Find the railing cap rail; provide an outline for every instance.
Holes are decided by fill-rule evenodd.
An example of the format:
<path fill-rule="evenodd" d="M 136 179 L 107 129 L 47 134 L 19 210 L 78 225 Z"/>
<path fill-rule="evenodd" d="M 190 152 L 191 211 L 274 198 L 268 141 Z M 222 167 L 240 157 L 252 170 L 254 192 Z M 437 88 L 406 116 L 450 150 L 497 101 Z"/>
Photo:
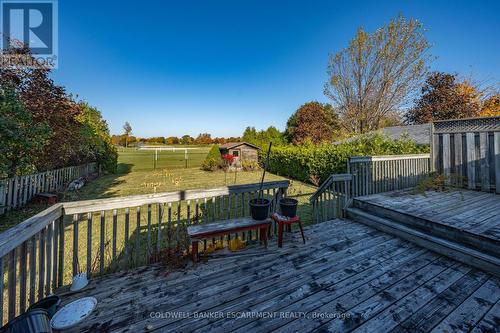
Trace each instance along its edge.
<path fill-rule="evenodd" d="M 64 208 L 65 214 L 75 214 L 93 212 L 130 207 L 136 207 L 148 204 L 176 202 L 183 200 L 191 200 L 209 198 L 216 196 L 254 191 L 259 190 L 260 184 L 247 184 L 243 185 L 236 185 L 210 189 L 198 189 L 159 193 L 153 194 L 138 195 L 123 197 L 117 197 L 102 199 L 80 201 L 76 201 L 64 203 Z M 290 185 L 288 180 L 274 181 L 263 183 L 263 190 L 275 188 L 286 188 Z"/>
<path fill-rule="evenodd" d="M 318 197 L 320 193 L 322 193 L 324 189 L 330 185 L 331 183 L 339 181 L 350 181 L 354 175 L 347 173 L 343 174 L 333 174 L 328 177 L 318 188 L 311 196 L 309 200 L 311 203 Z"/>
<path fill-rule="evenodd" d="M 44 210 L 0 234 L 0 258 L 6 255 L 10 252 L 35 235 L 55 220 L 63 216 L 63 203 L 57 203 Z"/>
<path fill-rule="evenodd" d="M 349 158 L 349 162 L 354 163 L 364 162 L 379 161 L 397 160 L 418 159 L 425 159 L 430 158 L 430 154 L 426 153 L 428 154 L 416 154 L 394 155 L 388 155 L 366 156 L 353 156 Z"/>

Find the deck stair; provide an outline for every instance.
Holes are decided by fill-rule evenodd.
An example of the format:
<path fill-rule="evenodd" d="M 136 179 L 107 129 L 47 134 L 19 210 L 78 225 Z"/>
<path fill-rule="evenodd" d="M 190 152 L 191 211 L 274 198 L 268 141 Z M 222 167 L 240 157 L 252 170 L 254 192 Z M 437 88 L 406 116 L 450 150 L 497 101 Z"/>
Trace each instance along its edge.
<path fill-rule="evenodd" d="M 347 208 L 347 217 L 358 222 L 368 225 L 384 232 L 392 234 L 459 261 L 487 271 L 500 277 L 500 241 L 494 237 L 474 232 L 458 225 L 441 223 L 437 214 L 435 218 L 419 215 L 415 209 L 404 210 L 400 208 L 390 207 L 382 202 L 378 202 L 371 196 L 354 198 L 352 207 Z"/>

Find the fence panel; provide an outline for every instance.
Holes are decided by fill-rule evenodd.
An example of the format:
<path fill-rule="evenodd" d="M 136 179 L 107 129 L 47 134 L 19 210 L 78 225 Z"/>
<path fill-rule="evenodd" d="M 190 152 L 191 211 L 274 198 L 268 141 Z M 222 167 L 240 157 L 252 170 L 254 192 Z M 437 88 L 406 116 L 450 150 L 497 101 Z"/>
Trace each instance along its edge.
<path fill-rule="evenodd" d="M 500 193 L 500 117 L 485 117 L 483 118 L 475 118 L 434 122 L 432 130 L 432 163 L 433 171 L 444 174 L 449 182 L 469 189 Z"/>
<path fill-rule="evenodd" d="M 97 171 L 97 167 L 96 163 L 91 163 L 79 166 L 73 166 L 30 175 L 18 176 L 8 179 L 0 180 L 0 215 L 12 209 L 21 207 L 25 205 L 36 195 L 43 192 L 47 192 L 58 191 L 62 189 L 75 179 L 86 176 Z"/>

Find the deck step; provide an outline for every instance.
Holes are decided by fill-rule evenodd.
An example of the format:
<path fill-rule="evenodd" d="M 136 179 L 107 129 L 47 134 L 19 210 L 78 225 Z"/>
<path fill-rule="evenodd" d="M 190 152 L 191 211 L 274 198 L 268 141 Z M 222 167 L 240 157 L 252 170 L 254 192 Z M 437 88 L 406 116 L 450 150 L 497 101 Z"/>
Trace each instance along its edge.
<path fill-rule="evenodd" d="M 353 207 L 364 211 L 376 216 L 389 219 L 404 225 L 410 228 L 418 230 L 430 235 L 450 241 L 450 242 L 463 244 L 478 251 L 494 256 L 500 259 L 500 242 L 494 239 L 470 232 L 461 228 L 453 227 L 452 225 L 441 223 L 417 216 L 413 214 L 409 214 L 382 206 L 375 203 L 365 201 L 361 199 L 354 199 L 353 203 Z"/>
<path fill-rule="evenodd" d="M 381 231 L 392 234 L 401 238 L 405 239 L 418 245 L 461 262 L 478 268 L 487 271 L 500 277 L 500 259 L 487 253 L 484 253 L 464 244 L 446 239 L 430 234 L 424 232 L 388 218 L 377 216 L 369 212 L 353 207 L 347 209 L 347 217 L 353 220 L 367 225 Z"/>

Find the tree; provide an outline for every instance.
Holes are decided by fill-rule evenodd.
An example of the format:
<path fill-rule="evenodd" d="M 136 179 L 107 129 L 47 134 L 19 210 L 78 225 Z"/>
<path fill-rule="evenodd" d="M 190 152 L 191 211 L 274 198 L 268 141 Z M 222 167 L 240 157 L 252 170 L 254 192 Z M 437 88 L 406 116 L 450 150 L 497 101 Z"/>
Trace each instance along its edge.
<path fill-rule="evenodd" d="M 189 145 L 193 143 L 194 142 L 194 138 L 190 137 L 192 136 L 187 135 L 183 135 L 180 141 L 181 143 L 181 144 L 185 145 Z"/>
<path fill-rule="evenodd" d="M 128 147 L 128 138 L 132 131 L 132 128 L 128 121 L 127 120 L 123 126 L 123 128 L 125 136 L 125 147 Z"/>
<path fill-rule="evenodd" d="M 500 116 L 500 95 L 499 93 L 495 93 L 495 94 L 487 98 L 483 103 L 482 108 L 480 114 L 480 116 Z"/>
<path fill-rule="evenodd" d="M 211 134 L 207 133 L 203 133 L 199 134 L 197 138 L 196 138 L 194 143 L 197 144 L 211 144 L 212 142 Z"/>
<path fill-rule="evenodd" d="M 242 136 L 242 140 L 249 143 L 256 144 L 257 138 L 257 132 L 255 128 L 256 127 L 247 126 Z"/>
<path fill-rule="evenodd" d="M 167 138 L 166 137 L 165 143 L 169 145 L 179 144 L 180 142 L 179 138 L 175 137 L 176 136 L 172 136 Z"/>
<path fill-rule="evenodd" d="M 412 93 L 419 88 L 425 77 L 427 70 L 426 64 L 429 58 L 428 52 L 430 45 L 425 36 L 421 23 L 413 19 L 406 20 L 401 15 L 370 35 L 360 27 L 356 35 L 347 48 L 330 57 L 327 72 L 330 79 L 325 85 L 325 93 L 333 102 L 335 110 L 340 116 L 342 125 L 348 133 L 363 133 L 379 128 L 381 120 L 392 112 L 397 112 L 414 98 Z"/>
<path fill-rule="evenodd" d="M 205 159 L 202 163 L 201 168 L 206 171 L 214 171 L 221 166 L 221 154 L 218 145 L 213 145 L 210 150 Z"/>
<path fill-rule="evenodd" d="M 47 142 L 43 147 L 43 151 L 36 157 L 36 169 L 41 170 L 48 170 L 66 166 L 84 163 L 79 153 L 78 147 L 81 143 L 81 139 L 78 134 L 81 126 L 75 118 L 81 111 L 78 105 L 71 96 L 66 93 L 64 87 L 56 85 L 50 77 L 50 69 L 43 67 L 11 66 L 1 66 L 0 71 L 0 86 L 13 88 L 27 112 L 31 115 L 33 125 L 46 124 L 50 127 L 52 134 Z M 30 57 L 30 50 L 26 48 L 13 49 L 10 52 Z"/>
<path fill-rule="evenodd" d="M 293 144 L 302 144 L 308 141 L 317 144 L 324 142 L 332 141 L 334 137 L 340 129 L 337 116 L 333 111 L 332 106 L 328 104 L 322 104 L 318 102 L 308 102 L 301 106 L 288 120 L 287 125 L 286 134 Z"/>
<path fill-rule="evenodd" d="M 51 135 L 50 127 L 45 123 L 34 123 L 31 114 L 27 111 L 14 90 L 10 88 L 5 88 L 1 87 L 0 93 L 0 176 L 14 177 L 15 175 L 34 171 L 37 157 L 41 154 Z"/>
<path fill-rule="evenodd" d="M 282 145 L 288 143 L 284 133 L 280 132 L 276 127 L 272 126 L 269 127 L 265 130 L 256 131 L 255 127 L 248 126 L 245 130 L 242 137 L 242 141 L 250 143 L 258 146 L 264 148 L 268 146 L 270 141 L 275 145 Z"/>
<path fill-rule="evenodd" d="M 109 132 L 108 126 L 106 122 L 102 117 L 100 111 L 84 102 L 80 102 L 79 104 L 81 112 L 76 118 L 82 125 L 81 129 L 82 143 L 80 146 L 81 154 L 86 160 L 98 162 L 105 171 L 112 173 L 116 172 L 118 155 L 116 149 L 112 142 Z"/>
<path fill-rule="evenodd" d="M 451 74 L 440 72 L 433 72 L 428 77 L 425 83 L 421 89 L 421 95 L 415 102 L 415 106 L 409 110 L 405 115 L 405 122 L 412 124 L 421 124 L 431 122 L 435 120 L 457 119 L 478 116 L 481 109 L 481 93 L 469 81 L 457 82 L 457 78 L 455 74 Z"/>

